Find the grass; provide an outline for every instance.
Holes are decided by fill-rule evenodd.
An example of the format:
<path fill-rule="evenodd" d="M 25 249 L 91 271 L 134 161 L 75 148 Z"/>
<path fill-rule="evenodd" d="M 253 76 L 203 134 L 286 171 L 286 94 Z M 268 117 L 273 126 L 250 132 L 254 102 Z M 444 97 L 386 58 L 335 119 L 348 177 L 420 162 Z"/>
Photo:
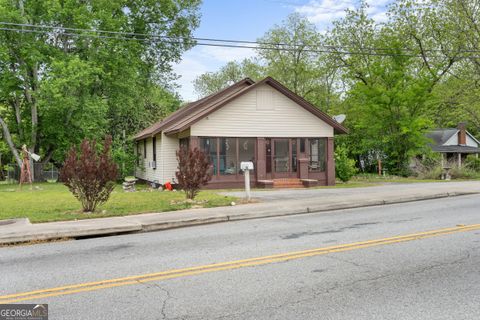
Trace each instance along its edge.
<path fill-rule="evenodd" d="M 445 180 L 431 179 L 422 179 L 415 177 L 408 177 L 396 176 L 392 175 L 380 176 L 376 174 L 371 174 L 368 173 L 364 174 L 359 174 L 353 177 L 349 183 L 389 183 L 413 183 L 436 182 L 446 182 Z"/>
<path fill-rule="evenodd" d="M 129 215 L 142 213 L 157 212 L 163 212 L 190 208 L 191 204 L 184 202 L 185 196 L 183 192 L 163 192 L 156 190 L 152 191 L 145 186 L 137 186 L 137 192 L 127 193 L 122 190 L 121 186 L 116 187 L 107 203 L 99 207 L 95 213 L 82 213 L 80 204 L 64 185 L 57 183 L 40 183 L 34 185 L 32 191 L 28 185 L 19 190 L 18 184 L 0 184 L 0 220 L 15 218 L 29 218 L 33 223 L 44 222 L 82 219 Z M 223 196 L 211 191 L 201 191 L 196 199 L 204 207 L 228 206 L 233 201 L 237 201 L 235 197 Z"/>

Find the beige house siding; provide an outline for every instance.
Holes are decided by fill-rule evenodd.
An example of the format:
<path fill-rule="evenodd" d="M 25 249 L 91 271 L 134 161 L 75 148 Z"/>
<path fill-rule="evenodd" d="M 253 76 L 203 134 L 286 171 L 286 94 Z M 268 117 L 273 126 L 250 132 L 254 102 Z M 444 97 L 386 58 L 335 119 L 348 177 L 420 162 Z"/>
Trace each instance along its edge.
<path fill-rule="evenodd" d="M 138 151 L 139 161 L 135 171 L 135 176 L 138 178 L 146 180 L 147 175 L 148 161 L 146 157 L 144 155 L 144 140 L 141 140 L 137 142 L 139 144 L 137 149 Z M 148 153 L 148 141 L 147 143 L 147 155 Z"/>
<path fill-rule="evenodd" d="M 205 118 L 192 125 L 191 130 L 191 136 L 214 136 L 237 137 L 333 137 L 334 133 L 333 127 L 326 123 L 303 108 L 284 95 L 274 89 L 268 85 L 263 85 L 258 88 L 247 93 L 237 98 Z"/>
<path fill-rule="evenodd" d="M 172 181 L 175 176 L 175 173 L 177 169 L 176 152 L 179 144 L 178 139 L 174 137 L 168 137 L 163 134 L 164 133 L 156 135 L 156 169 L 153 169 L 152 163 L 153 159 L 153 138 L 147 138 L 146 154 L 147 154 L 146 158 L 143 157 L 143 140 L 139 141 L 140 146 L 139 147 L 141 155 L 140 164 L 136 169 L 136 177 L 149 181 L 157 181 L 162 184 L 168 181 Z"/>
<path fill-rule="evenodd" d="M 143 146 L 144 140 L 139 141 L 140 145 L 140 150 L 142 154 L 140 161 L 141 166 L 137 167 L 137 177 L 146 180 L 151 181 L 156 180 L 158 175 L 157 170 L 152 169 L 153 153 L 153 148 L 152 144 L 153 140 L 152 138 L 146 138 L 146 157 L 143 156 Z M 159 142 L 157 137 L 157 165 L 158 163 L 158 151 Z"/>
<path fill-rule="evenodd" d="M 179 142 L 178 138 L 174 137 L 170 137 L 166 136 L 162 133 L 161 138 L 162 143 L 161 146 L 161 159 L 162 179 L 158 181 L 163 184 L 168 181 L 171 182 L 175 179 L 176 181 L 175 174 L 178 166 L 176 157 L 176 153 L 179 148 Z"/>

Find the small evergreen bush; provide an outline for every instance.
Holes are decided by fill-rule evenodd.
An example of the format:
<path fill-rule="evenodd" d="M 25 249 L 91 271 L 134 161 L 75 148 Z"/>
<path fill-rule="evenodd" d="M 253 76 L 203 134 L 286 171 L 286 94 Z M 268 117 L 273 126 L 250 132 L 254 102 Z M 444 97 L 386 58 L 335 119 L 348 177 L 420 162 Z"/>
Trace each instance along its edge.
<path fill-rule="evenodd" d="M 336 147 L 335 158 L 335 162 L 336 174 L 337 178 L 344 182 L 348 181 L 357 173 L 356 162 L 355 160 L 348 157 L 348 153 L 347 149 L 344 145 L 340 145 Z"/>

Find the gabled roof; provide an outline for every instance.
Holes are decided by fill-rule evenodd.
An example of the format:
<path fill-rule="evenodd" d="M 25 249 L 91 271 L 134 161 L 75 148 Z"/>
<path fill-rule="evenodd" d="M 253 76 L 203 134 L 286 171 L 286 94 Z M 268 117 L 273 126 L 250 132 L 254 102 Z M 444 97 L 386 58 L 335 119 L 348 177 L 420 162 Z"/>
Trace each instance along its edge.
<path fill-rule="evenodd" d="M 182 132 L 198 121 L 202 119 L 231 101 L 261 85 L 265 84 L 269 85 L 283 94 L 314 115 L 333 127 L 336 133 L 347 133 L 348 130 L 329 116 L 301 97 L 291 91 L 270 76 L 256 83 L 252 80 L 248 78 L 238 82 L 231 86 L 211 95 L 190 104 L 176 111 L 163 120 L 156 123 L 135 136 L 135 140 L 140 140 L 157 134 L 162 131 L 167 135 Z"/>
<path fill-rule="evenodd" d="M 435 129 L 427 133 L 426 132 L 426 137 L 432 139 L 433 142 L 432 145 L 441 146 L 445 144 L 449 139 L 456 135 L 460 132 L 460 130 L 456 128 L 445 128 L 443 129 Z M 467 135 L 476 142 L 480 145 L 480 141 L 477 140 L 470 132 L 466 131 L 466 135 Z"/>
<path fill-rule="evenodd" d="M 455 128 L 447 128 L 445 129 L 435 129 L 431 131 L 426 134 L 426 137 L 432 139 L 434 145 L 442 145 L 447 142 L 450 138 L 459 132 L 459 130 Z"/>
<path fill-rule="evenodd" d="M 188 118 L 189 115 L 197 113 L 204 106 L 222 99 L 224 97 L 228 96 L 237 91 L 254 84 L 255 82 L 248 78 L 246 78 L 228 87 L 194 102 L 188 104 L 172 113 L 164 119 L 157 122 L 135 135 L 134 139 L 139 140 L 153 136 L 184 118 Z"/>

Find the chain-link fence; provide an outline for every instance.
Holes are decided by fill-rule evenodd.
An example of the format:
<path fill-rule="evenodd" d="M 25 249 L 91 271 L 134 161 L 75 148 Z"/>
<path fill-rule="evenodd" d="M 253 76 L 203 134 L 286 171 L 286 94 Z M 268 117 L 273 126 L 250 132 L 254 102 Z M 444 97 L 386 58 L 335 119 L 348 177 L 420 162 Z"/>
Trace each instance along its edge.
<path fill-rule="evenodd" d="M 43 164 L 39 163 L 34 163 L 32 169 L 33 182 L 53 182 L 58 181 L 59 173 L 58 169 L 52 165 L 48 165 L 44 166 Z M 5 180 L 14 182 L 14 180 L 18 182 L 20 178 L 21 172 L 20 168 L 15 164 L 12 164 L 4 166 L 2 174 L 0 176 L 3 176 Z"/>

